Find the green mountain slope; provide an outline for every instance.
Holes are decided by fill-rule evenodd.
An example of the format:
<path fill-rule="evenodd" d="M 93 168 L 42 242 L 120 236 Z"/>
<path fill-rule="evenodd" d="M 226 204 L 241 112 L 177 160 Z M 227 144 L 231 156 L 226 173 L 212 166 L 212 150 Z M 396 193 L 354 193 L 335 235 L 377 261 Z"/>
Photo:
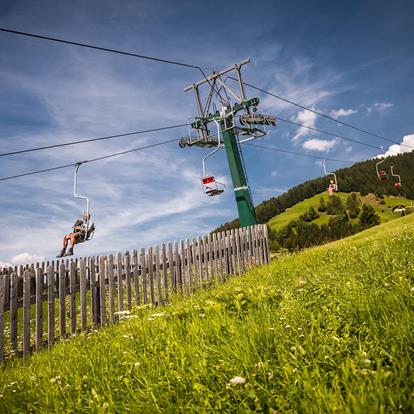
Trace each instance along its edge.
<path fill-rule="evenodd" d="M 298 220 L 300 216 L 304 214 L 308 209 L 312 207 L 317 211 L 322 196 L 326 204 L 329 199 L 329 195 L 326 193 L 319 194 L 298 203 L 291 207 L 286 209 L 286 211 L 274 217 L 268 222 L 269 226 L 272 230 L 278 230 L 284 226 L 288 225 L 292 220 Z M 362 197 L 360 193 L 356 193 L 361 205 L 364 203 L 372 205 L 376 212 L 380 217 L 382 223 L 401 217 L 400 213 L 392 212 L 392 208 L 398 205 L 411 206 L 412 204 L 411 200 L 403 197 L 389 196 L 383 196 L 383 204 L 381 204 L 381 200 L 377 198 L 372 194 Z M 331 216 L 324 212 L 317 212 L 321 216 L 311 222 L 319 225 L 328 223 Z M 350 194 L 341 192 L 335 194 L 340 197 L 345 206 L 346 201 Z M 351 220 L 355 224 L 357 220 Z"/>
<path fill-rule="evenodd" d="M 243 276 L 232 278 L 222 285 L 199 293 L 187 299 L 175 298 L 173 305 L 155 310 L 147 308 L 136 310 L 136 318 L 104 330 L 80 336 L 57 345 L 53 349 L 23 360 L 14 360 L 0 369 L 0 412 L 14 413 L 27 412 L 169 412 L 293 412 L 310 413 L 333 412 L 356 413 L 393 412 L 413 412 L 414 294 L 414 214 L 373 228 L 346 239 L 286 256 L 265 267 L 254 269 Z"/>
<path fill-rule="evenodd" d="M 406 198 L 414 200 L 414 152 L 397 155 L 399 156 L 388 157 L 380 167 L 390 173 L 390 165 L 394 165 L 394 171 L 401 175 L 402 185 L 401 190 L 394 187 L 395 180 L 390 178 L 388 181 L 380 181 L 377 176 L 375 166 L 377 160 L 369 160 L 357 163 L 348 168 L 340 169 L 335 171 L 338 179 L 338 184 L 340 191 L 348 193 L 354 192 L 358 192 L 364 196 L 373 193 L 380 196 L 385 195 L 402 196 Z M 298 203 L 326 191 L 329 181 L 328 177 L 320 177 L 305 182 L 292 188 L 282 195 L 264 201 L 256 206 L 256 214 L 259 223 L 266 223 L 275 216 Z M 237 219 L 224 224 L 214 231 L 221 231 L 239 227 L 239 221 Z"/>

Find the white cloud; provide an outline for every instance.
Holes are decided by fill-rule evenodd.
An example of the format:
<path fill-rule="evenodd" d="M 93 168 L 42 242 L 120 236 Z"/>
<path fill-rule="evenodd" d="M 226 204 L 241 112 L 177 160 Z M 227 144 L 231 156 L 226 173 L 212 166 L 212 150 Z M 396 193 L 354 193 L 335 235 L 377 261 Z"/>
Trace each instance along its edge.
<path fill-rule="evenodd" d="M 45 257 L 34 254 L 30 254 L 30 253 L 25 252 L 14 256 L 11 260 L 12 264 L 16 265 L 23 264 L 27 264 L 32 263 L 41 262 L 45 260 Z"/>
<path fill-rule="evenodd" d="M 5 268 L 12 267 L 12 264 L 7 262 L 0 261 L 0 269 Z"/>
<path fill-rule="evenodd" d="M 270 177 L 277 177 L 279 173 L 277 172 L 279 171 L 273 170 L 270 175 L 272 176 Z"/>
<path fill-rule="evenodd" d="M 344 109 L 340 108 L 340 109 L 330 111 L 330 115 L 335 118 L 344 117 L 345 117 L 349 116 L 358 112 L 357 110 L 351 109 Z"/>
<path fill-rule="evenodd" d="M 373 111 L 379 112 L 383 112 L 383 111 L 388 109 L 394 106 L 394 104 L 393 103 L 385 102 L 377 102 L 372 105 L 367 107 L 367 111 L 369 114 Z"/>
<path fill-rule="evenodd" d="M 317 139 L 313 138 L 306 141 L 302 145 L 304 149 L 309 150 L 322 151 L 320 152 L 328 151 L 333 148 L 336 144 L 336 140 L 325 140 Z"/>
<path fill-rule="evenodd" d="M 376 157 L 374 158 L 381 158 L 391 156 L 395 156 L 395 155 L 404 153 L 411 152 L 414 150 L 414 134 L 410 134 L 404 136 L 402 141 L 401 144 L 392 144 L 384 154 L 380 154 Z"/>
<path fill-rule="evenodd" d="M 315 124 L 317 116 L 315 113 L 305 110 L 298 112 L 298 114 L 294 117 L 294 121 L 304 125 L 304 127 L 299 127 L 296 132 L 296 133 L 292 139 L 294 143 L 295 142 L 299 140 L 299 139 L 312 133 L 312 131 L 305 127 L 315 128 Z"/>
<path fill-rule="evenodd" d="M 348 146 L 346 147 L 345 148 L 345 152 L 348 153 L 352 152 L 353 148 L 352 146 Z"/>

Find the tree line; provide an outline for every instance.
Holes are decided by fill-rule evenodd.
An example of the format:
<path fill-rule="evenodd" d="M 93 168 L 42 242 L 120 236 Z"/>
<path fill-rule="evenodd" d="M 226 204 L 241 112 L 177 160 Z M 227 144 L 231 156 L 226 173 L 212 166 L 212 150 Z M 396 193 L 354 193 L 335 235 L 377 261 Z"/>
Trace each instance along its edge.
<path fill-rule="evenodd" d="M 390 166 L 394 166 L 394 172 L 400 175 L 402 180 L 402 185 L 399 189 L 394 186 L 395 182 L 395 178 L 391 177 L 386 181 L 381 181 L 377 178 L 375 165 L 379 161 L 374 159 L 356 163 L 350 167 L 337 170 L 335 172 L 337 176 L 339 191 L 348 193 L 359 192 L 362 196 L 372 193 L 381 198 L 385 195 L 403 196 L 410 199 L 414 199 L 414 152 L 412 152 L 390 157 L 387 157 L 385 162 L 381 164 L 381 168 L 387 171 L 390 176 Z M 255 208 L 258 222 L 262 224 L 266 223 L 273 217 L 284 212 L 288 208 L 304 200 L 327 190 L 328 182 L 327 177 L 320 177 L 308 181 L 292 188 L 282 195 L 265 200 Z M 226 223 L 216 229 L 215 232 L 229 230 L 239 227 L 240 224 L 238 219 Z"/>

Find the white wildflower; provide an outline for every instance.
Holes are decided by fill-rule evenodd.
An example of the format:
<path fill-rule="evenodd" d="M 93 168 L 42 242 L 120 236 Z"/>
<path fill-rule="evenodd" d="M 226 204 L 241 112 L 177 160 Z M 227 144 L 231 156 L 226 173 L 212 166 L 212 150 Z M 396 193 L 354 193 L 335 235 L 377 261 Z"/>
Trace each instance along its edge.
<path fill-rule="evenodd" d="M 122 311 L 118 311 L 113 314 L 117 315 L 129 315 L 130 313 L 130 311 L 129 310 L 126 310 Z"/>
<path fill-rule="evenodd" d="M 285 326 L 285 329 L 290 329 L 291 327 L 289 324 Z"/>
<path fill-rule="evenodd" d="M 155 319 L 151 317 L 150 317 L 146 319 L 149 321 L 151 321 Z"/>
<path fill-rule="evenodd" d="M 285 318 L 284 317 L 280 317 L 279 320 L 283 321 Z"/>
<path fill-rule="evenodd" d="M 135 362 L 134 365 L 134 367 L 137 367 L 141 365 L 141 363 L 139 362 Z"/>
<path fill-rule="evenodd" d="M 55 383 L 59 381 L 61 377 L 59 376 L 57 376 L 50 379 L 50 381 L 51 383 Z"/>
<path fill-rule="evenodd" d="M 151 315 L 153 317 L 161 317 L 165 316 L 165 313 L 156 313 Z"/>
<path fill-rule="evenodd" d="M 246 381 L 243 377 L 237 376 L 230 379 L 230 384 L 235 385 L 240 384 L 244 384 Z"/>

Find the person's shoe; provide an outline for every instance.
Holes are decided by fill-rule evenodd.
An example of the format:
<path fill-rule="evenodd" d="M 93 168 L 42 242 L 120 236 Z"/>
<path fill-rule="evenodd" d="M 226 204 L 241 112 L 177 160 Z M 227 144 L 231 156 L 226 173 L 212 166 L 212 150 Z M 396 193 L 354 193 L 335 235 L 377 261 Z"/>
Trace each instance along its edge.
<path fill-rule="evenodd" d="M 65 254 L 66 250 L 65 248 L 61 250 L 61 252 L 55 257 L 59 258 L 63 257 Z"/>
<path fill-rule="evenodd" d="M 74 254 L 73 249 L 74 248 L 70 248 L 67 253 L 64 254 L 64 256 L 70 256 Z"/>

